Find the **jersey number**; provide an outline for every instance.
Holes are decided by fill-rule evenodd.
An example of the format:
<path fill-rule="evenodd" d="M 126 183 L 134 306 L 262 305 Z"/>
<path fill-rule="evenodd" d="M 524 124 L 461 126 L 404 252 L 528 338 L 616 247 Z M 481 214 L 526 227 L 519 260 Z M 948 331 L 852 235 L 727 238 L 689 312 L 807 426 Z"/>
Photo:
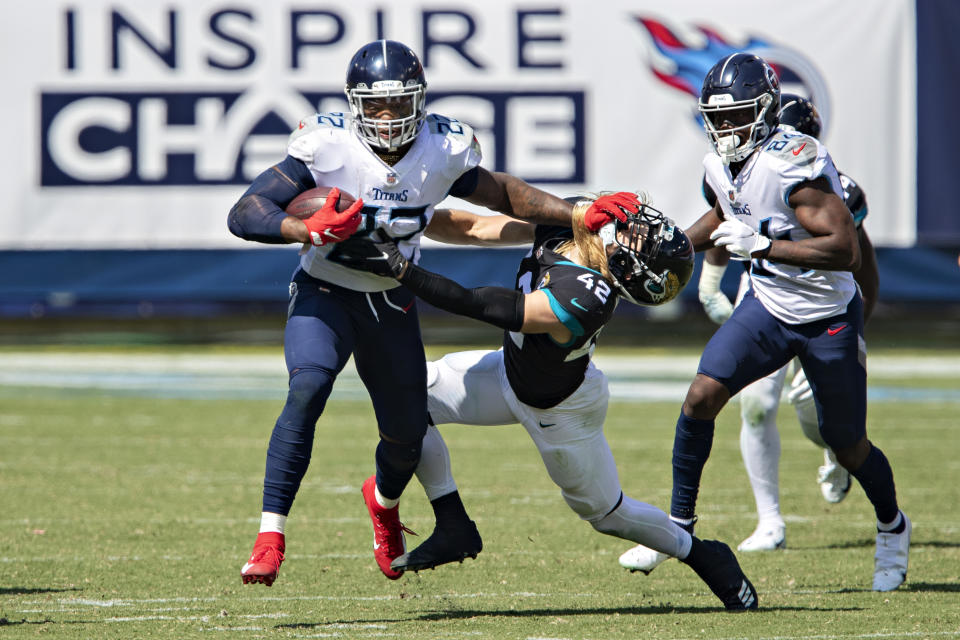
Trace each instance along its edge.
<path fill-rule="evenodd" d="M 449 118 L 435 114 L 433 114 L 429 121 L 432 132 L 443 135 L 450 133 L 462 135 L 464 131 L 462 124 L 456 119 Z"/>
<path fill-rule="evenodd" d="M 771 237 L 770 226 L 771 218 L 764 218 L 760 223 L 758 231 L 760 235 L 773 239 L 786 240 L 790 240 L 790 232 L 789 230 L 779 235 L 775 238 Z M 774 274 L 764 268 L 762 259 L 753 259 L 751 262 L 751 274 L 759 276 L 772 277 Z"/>
<path fill-rule="evenodd" d="M 790 142 L 801 134 L 781 132 L 782 139 L 773 141 L 767 148 L 768 150 L 777 151 L 782 151 Z"/>
<path fill-rule="evenodd" d="M 577 280 L 583 283 L 588 290 L 592 291 L 597 298 L 603 303 L 606 303 L 611 290 L 609 286 L 604 280 L 596 279 L 590 274 L 583 274 L 578 276 Z"/>
<path fill-rule="evenodd" d="M 397 218 L 410 218 L 409 233 L 392 236 L 398 242 L 409 239 L 423 231 L 427 223 L 425 214 L 427 206 L 390 208 L 366 205 L 360 210 L 363 218 L 360 226 L 353 236 L 342 243 L 337 243 L 326 256 L 326 260 L 338 263 L 343 262 L 340 254 L 355 242 L 363 242 L 365 237 L 379 227 L 386 226 L 391 221 Z"/>

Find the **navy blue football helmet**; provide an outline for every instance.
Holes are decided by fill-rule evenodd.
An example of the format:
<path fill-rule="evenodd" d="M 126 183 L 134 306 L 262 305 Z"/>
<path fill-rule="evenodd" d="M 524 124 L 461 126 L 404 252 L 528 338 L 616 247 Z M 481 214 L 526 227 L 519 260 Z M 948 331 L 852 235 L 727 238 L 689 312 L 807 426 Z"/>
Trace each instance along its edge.
<path fill-rule="evenodd" d="M 689 281 L 694 269 L 694 249 L 688 237 L 673 221 L 658 210 L 646 204 L 642 204 L 638 213 L 627 212 L 627 221 L 618 220 L 601 228 L 599 234 L 605 245 L 615 244 L 615 249 L 608 259 L 608 266 L 619 293 L 632 304 L 656 306 L 674 299 Z"/>
<path fill-rule="evenodd" d="M 703 124 L 721 160 L 726 164 L 745 160 L 755 148 L 767 139 L 776 129 L 780 107 L 780 90 L 779 79 L 771 66 L 756 55 L 741 52 L 728 55 L 713 66 L 705 77 L 698 106 L 703 118 Z"/>
<path fill-rule="evenodd" d="M 422 65 L 416 54 L 407 45 L 391 40 L 377 40 L 361 47 L 353 56 L 347 70 L 345 91 L 359 133 L 364 140 L 374 148 L 392 151 L 413 140 L 418 133 L 425 117 L 425 90 L 427 85 Z M 387 119 L 377 116 L 386 105 L 394 117 Z"/>
<path fill-rule="evenodd" d="M 783 93 L 781 97 L 781 107 L 779 117 L 779 123 L 781 127 L 790 127 L 796 131 L 819 139 L 822 128 L 822 121 L 814 104 L 808 99 L 796 94 Z"/>

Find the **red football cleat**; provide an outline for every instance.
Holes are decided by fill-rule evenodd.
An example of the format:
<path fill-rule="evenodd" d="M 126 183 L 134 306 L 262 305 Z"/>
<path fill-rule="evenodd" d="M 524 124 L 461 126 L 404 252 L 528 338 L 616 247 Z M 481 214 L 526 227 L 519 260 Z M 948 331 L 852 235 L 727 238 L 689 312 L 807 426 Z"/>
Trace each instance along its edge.
<path fill-rule="evenodd" d="M 278 576 L 279 569 L 284 559 L 285 541 L 284 534 L 275 532 L 262 532 L 258 535 L 250 557 L 246 564 L 242 567 L 241 576 L 244 584 L 261 583 L 267 586 L 271 586 Z"/>
<path fill-rule="evenodd" d="M 375 495 L 375 476 L 371 476 L 363 483 L 362 492 L 374 529 L 374 540 L 373 547 L 375 559 L 383 574 L 389 579 L 394 580 L 399 578 L 404 572 L 391 569 L 390 565 L 392 561 L 406 552 L 404 532 L 416 535 L 413 531 L 404 526 L 399 519 L 399 510 L 398 506 L 388 509 L 381 506 L 377 503 Z"/>

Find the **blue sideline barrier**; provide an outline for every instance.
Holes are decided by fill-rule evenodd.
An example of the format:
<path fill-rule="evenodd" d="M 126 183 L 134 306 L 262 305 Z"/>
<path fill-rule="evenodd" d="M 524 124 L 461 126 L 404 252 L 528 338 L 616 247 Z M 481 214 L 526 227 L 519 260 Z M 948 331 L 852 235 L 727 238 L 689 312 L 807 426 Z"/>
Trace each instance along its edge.
<path fill-rule="evenodd" d="M 255 305 L 271 306 L 285 304 L 288 280 L 297 263 L 296 251 L 289 248 L 259 248 L 246 250 L 190 250 L 16 251 L 0 252 L 0 317 L 24 317 L 44 315 L 143 315 L 146 307 L 151 314 L 186 315 L 212 315 Z M 880 276 L 880 300 L 894 303 L 960 303 L 960 270 L 956 250 L 924 248 L 898 249 L 877 249 Z M 423 265 L 469 286 L 496 285 L 512 286 L 518 259 L 525 253 L 525 249 L 429 249 L 423 251 Z M 721 287 L 731 296 L 735 293 L 740 271 L 735 263 L 725 274 Z M 696 301 L 696 286 L 688 286 L 681 295 L 688 301 Z"/>

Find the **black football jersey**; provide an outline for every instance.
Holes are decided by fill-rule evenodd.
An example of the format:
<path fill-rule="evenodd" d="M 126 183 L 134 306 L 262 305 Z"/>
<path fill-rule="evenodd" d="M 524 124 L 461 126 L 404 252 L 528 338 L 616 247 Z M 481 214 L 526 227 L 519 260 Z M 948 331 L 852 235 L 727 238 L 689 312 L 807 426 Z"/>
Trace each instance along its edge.
<path fill-rule="evenodd" d="M 537 408 L 544 409 L 557 405 L 578 388 L 582 381 L 600 331 L 613 314 L 619 299 L 613 285 L 597 271 L 572 262 L 553 250 L 563 241 L 573 239 L 570 228 L 538 226 L 532 251 L 521 261 L 516 282 L 517 288 L 525 293 L 540 289 L 548 296 L 552 310 L 573 335 L 567 344 L 559 344 L 548 334 L 527 334 L 507 331 L 504 338 L 504 358 L 507 377 L 514 392 L 520 401 Z"/>

